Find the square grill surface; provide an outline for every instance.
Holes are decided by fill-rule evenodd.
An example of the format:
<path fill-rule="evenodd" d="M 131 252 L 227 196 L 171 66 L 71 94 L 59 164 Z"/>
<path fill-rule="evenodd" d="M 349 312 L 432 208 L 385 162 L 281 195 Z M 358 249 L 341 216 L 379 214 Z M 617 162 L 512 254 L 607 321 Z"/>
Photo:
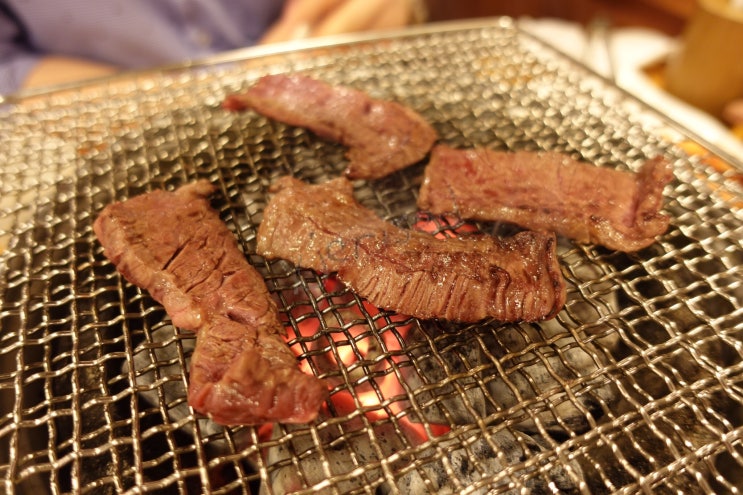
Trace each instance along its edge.
<path fill-rule="evenodd" d="M 0 111 L 0 486 L 8 493 L 352 493 L 634 493 L 739 493 L 743 468 L 743 264 L 740 169 L 709 154 L 686 154 L 693 136 L 576 63 L 521 32 L 508 18 L 483 22 L 434 25 L 391 35 L 280 53 L 252 50 L 190 66 L 128 75 L 67 90 L 6 100 Z M 555 320 L 541 324 L 505 325 L 492 321 L 468 326 L 416 320 L 376 309 L 347 290 L 330 274 L 320 274 L 255 255 L 255 235 L 272 181 L 288 173 L 313 184 L 338 176 L 346 166 L 343 147 L 250 112 L 232 114 L 219 108 L 225 95 L 244 89 L 263 73 L 305 71 L 328 82 L 353 86 L 379 98 L 399 101 L 422 113 L 449 146 L 561 151 L 604 167 L 636 171 L 646 158 L 663 154 L 674 166 L 675 178 L 667 188 L 665 210 L 673 217 L 668 232 L 651 246 L 631 255 L 562 240 L 558 251 L 569 290 L 567 304 Z M 104 205 L 158 188 L 171 189 L 204 177 L 219 186 L 212 202 L 279 303 L 300 367 L 327 379 L 334 388 L 320 418 L 311 425 L 221 428 L 189 409 L 185 393 L 193 335 L 173 327 L 163 309 L 147 293 L 125 282 L 103 255 L 91 226 Z M 505 234 L 505 226 L 429 217 L 415 208 L 423 163 L 379 180 L 354 182 L 358 201 L 395 224 L 454 236 L 465 231 Z"/>

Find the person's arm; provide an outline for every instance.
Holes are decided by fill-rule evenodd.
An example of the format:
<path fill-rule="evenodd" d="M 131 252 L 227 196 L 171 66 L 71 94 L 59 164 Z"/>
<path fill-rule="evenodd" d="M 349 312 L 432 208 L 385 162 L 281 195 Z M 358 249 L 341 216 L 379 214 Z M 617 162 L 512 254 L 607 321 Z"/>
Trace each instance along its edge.
<path fill-rule="evenodd" d="M 424 0 L 288 0 L 280 18 L 266 33 L 262 42 L 281 41 L 301 37 L 326 35 L 344 32 L 378 29 L 402 26 L 415 21 Z M 117 67 L 92 61 L 50 54 L 35 53 L 25 41 L 22 23 L 0 2 L 0 94 L 10 93 L 22 88 L 29 88 L 76 81 L 112 74 L 117 71 Z"/>
<path fill-rule="evenodd" d="M 421 0 L 288 0 L 280 18 L 261 40 L 262 44 L 314 36 L 320 36 L 368 30 L 379 30 L 403 26 L 423 21 L 425 16 L 425 3 Z"/>
<path fill-rule="evenodd" d="M 0 3 L 0 94 L 8 94 L 14 92 L 20 88 L 28 73 L 38 61 L 38 56 L 29 51 L 23 42 L 23 35 L 21 27 L 15 17 L 5 8 Z"/>
<path fill-rule="evenodd" d="M 75 81 L 111 74 L 116 71 L 115 67 L 93 62 L 66 57 L 48 56 L 36 53 L 28 47 L 25 41 L 22 25 L 7 8 L 0 8 L 0 94 L 9 94 L 21 89 Z"/>
<path fill-rule="evenodd" d="M 58 56 L 46 56 L 38 59 L 26 76 L 21 84 L 21 88 L 31 88 L 79 81 L 115 74 L 120 69 L 111 65 L 81 59 Z"/>

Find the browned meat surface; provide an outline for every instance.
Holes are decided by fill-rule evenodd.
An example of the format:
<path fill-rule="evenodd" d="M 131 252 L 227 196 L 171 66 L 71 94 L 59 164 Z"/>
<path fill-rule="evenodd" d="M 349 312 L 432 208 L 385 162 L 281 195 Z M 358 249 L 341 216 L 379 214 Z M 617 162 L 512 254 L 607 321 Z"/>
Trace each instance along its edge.
<path fill-rule="evenodd" d="M 378 306 L 421 318 L 436 318 L 466 322 L 473 322 L 490 317 L 503 321 L 534 321 L 552 317 L 561 309 L 565 300 L 565 286 L 557 260 L 555 234 L 522 232 L 514 237 L 502 240 L 489 236 L 440 239 L 426 233 L 397 228 L 355 201 L 351 183 L 343 177 L 320 185 L 310 185 L 286 176 L 274 185 L 276 192 L 267 206 L 258 233 L 258 252 L 266 257 L 287 259 L 297 265 L 325 272 L 334 272 L 356 292 Z"/>
<path fill-rule="evenodd" d="M 213 186 L 204 180 L 181 187 L 176 192 L 155 191 L 107 206 L 96 220 L 94 230 L 104 249 L 104 253 L 129 282 L 149 291 L 153 298 L 162 304 L 176 326 L 198 332 L 190 370 L 188 397 L 190 406 L 221 424 L 257 424 L 267 422 L 305 422 L 313 420 L 327 394 L 324 382 L 300 372 L 294 356 L 282 338 L 283 330 L 276 307 L 260 274 L 247 262 L 233 235 L 208 203 L 207 198 L 213 191 Z"/>
<path fill-rule="evenodd" d="M 332 86 L 324 82 L 305 76 L 295 75 L 270 75 L 262 77 L 253 87 L 241 94 L 229 96 L 224 103 L 224 107 L 233 110 L 252 109 L 269 117 L 288 124 L 307 128 L 324 138 L 342 143 L 348 147 L 347 156 L 350 162 L 345 174 L 350 178 L 373 179 L 382 177 L 419 161 L 425 157 L 437 138 L 435 130 L 416 112 L 396 102 L 373 99 L 363 92 L 343 86 Z"/>
<path fill-rule="evenodd" d="M 667 230 L 669 218 L 661 212 L 664 186 L 673 178 L 669 163 L 661 158 L 649 160 L 638 173 L 615 170 L 577 161 L 563 154 L 552 152 L 504 152 L 481 148 L 457 150 L 442 145 L 435 147 L 426 170 L 418 201 L 419 208 L 438 214 L 453 213 L 463 218 L 514 223 L 525 228 L 537 230 L 550 230 L 583 243 L 595 243 L 617 250 L 631 252 L 652 244 L 656 237 Z"/>

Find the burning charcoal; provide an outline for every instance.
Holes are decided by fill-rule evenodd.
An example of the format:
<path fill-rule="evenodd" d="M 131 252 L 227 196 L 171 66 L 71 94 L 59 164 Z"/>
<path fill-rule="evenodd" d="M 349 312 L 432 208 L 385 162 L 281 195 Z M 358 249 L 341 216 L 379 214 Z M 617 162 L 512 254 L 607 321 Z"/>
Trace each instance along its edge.
<path fill-rule="evenodd" d="M 476 338 L 467 331 L 436 339 L 437 353 L 412 348 L 411 354 L 416 355 L 416 369 L 406 369 L 406 381 L 415 392 L 415 398 L 428 422 L 446 424 L 469 424 L 499 411 L 512 408 L 531 400 L 535 403 L 529 409 L 542 406 L 544 401 L 550 400 L 539 413 L 524 412 L 524 420 L 519 427 L 525 431 L 537 431 L 535 420 L 527 418 L 527 414 L 535 414 L 542 426 L 549 431 L 565 433 L 565 427 L 574 432 L 585 432 L 589 426 L 588 414 L 599 414 L 601 410 L 600 402 L 612 403 L 618 395 L 613 386 L 603 383 L 603 377 L 588 381 L 580 390 L 570 390 L 576 399 L 571 398 L 563 384 L 571 380 L 584 379 L 599 370 L 602 364 L 595 359 L 601 355 L 591 342 L 580 343 L 555 320 L 535 326 L 502 326 L 479 332 Z M 502 377 L 493 364 L 494 359 L 500 360 L 506 374 Z"/>
<path fill-rule="evenodd" d="M 415 360 L 417 366 L 405 368 L 405 381 L 415 393 L 415 399 L 427 421 L 436 424 L 471 424 L 483 418 L 486 414 L 485 393 L 470 370 L 482 364 L 481 350 L 468 332 L 447 333 L 436 340 L 437 353 L 431 353 L 429 346 L 411 346 L 409 352 Z M 440 335 L 444 330 L 437 326 L 425 333 Z M 412 331 L 409 337 L 412 343 L 416 337 L 422 339 L 420 332 Z M 427 327 L 437 325 L 433 323 L 422 322 Z"/>
<path fill-rule="evenodd" d="M 427 339 L 437 350 L 432 353 L 429 345 L 411 348 L 409 353 L 414 356 L 417 365 L 414 370 L 407 370 L 406 380 L 411 387 L 427 422 L 448 424 L 470 424 L 497 412 L 521 406 L 523 419 L 518 428 L 528 432 L 538 432 L 537 421 L 548 431 L 558 434 L 580 433 L 589 429 L 589 416 L 601 414 L 601 404 L 614 402 L 618 394 L 613 385 L 604 383 L 604 376 L 588 380 L 606 364 L 602 353 L 617 347 L 618 333 L 605 326 L 593 323 L 605 313 L 616 312 L 616 299 L 613 294 L 603 295 L 607 284 L 592 283 L 591 290 L 602 294 L 600 300 L 592 305 L 576 295 L 582 282 L 600 279 L 601 273 L 597 267 L 572 259 L 579 255 L 562 245 L 562 255 L 575 268 L 567 280 L 570 298 L 564 320 L 556 319 L 532 325 L 481 325 L 470 327 L 448 327 L 430 322 L 422 323 L 421 329 L 427 336 L 418 336 L 419 340 Z M 581 327 L 581 331 L 570 331 L 562 321 L 573 323 Z M 579 388 L 571 385 L 577 380 L 585 381 Z M 592 334 L 593 341 L 588 340 L 588 333 Z"/>
<path fill-rule="evenodd" d="M 485 495 L 495 490 L 499 493 L 518 494 L 526 490 L 532 494 L 553 493 L 556 489 L 561 493 L 579 493 L 579 485 L 583 479 L 581 468 L 574 462 L 558 463 L 556 467 L 547 467 L 545 461 L 536 465 L 530 461 L 534 455 L 549 450 L 548 442 L 537 436 L 530 436 L 523 433 L 504 430 L 487 432 L 484 437 L 479 429 L 440 443 L 435 447 L 424 450 L 416 455 L 417 462 L 430 457 L 431 461 L 401 476 L 395 483 L 397 489 L 401 493 L 413 495 L 435 492 L 441 495 L 461 493 L 462 488 L 481 482 L 483 487 L 467 493 Z M 385 486 L 383 493 L 393 493 L 391 487 Z M 445 451 L 445 460 L 441 458 L 437 451 Z M 506 491 L 508 485 L 515 486 Z"/>
<path fill-rule="evenodd" d="M 399 435 L 390 423 L 374 427 L 371 431 L 364 429 L 361 421 L 350 420 L 339 424 L 330 424 L 316 428 L 317 437 L 305 427 L 288 425 L 274 428 L 273 439 L 278 443 L 267 450 L 267 462 L 271 491 L 262 485 L 260 495 L 281 495 L 294 492 L 307 487 L 313 487 L 313 492 L 318 494 L 343 493 L 379 482 L 384 476 L 380 467 L 371 467 L 378 464 L 380 450 L 385 458 L 406 447 Z M 360 468 L 363 473 L 346 479 L 341 478 Z M 327 486 L 322 484 L 332 477 L 339 477 Z M 299 458 L 299 464 L 295 464 L 291 460 Z"/>
<path fill-rule="evenodd" d="M 173 326 L 167 325 L 151 331 L 151 340 L 147 343 L 152 352 L 145 351 L 142 344 L 135 349 L 132 370 L 126 360 L 122 366 L 122 373 L 127 374 L 133 372 L 135 376 L 135 384 L 140 388 L 139 397 L 152 407 L 163 407 L 163 403 L 168 405 L 166 413 L 171 422 L 182 424 L 181 431 L 196 438 L 195 422 L 184 420 L 193 414 L 186 401 L 186 387 L 183 377 L 184 369 L 187 369 L 190 359 L 186 356 L 184 364 L 180 359 L 179 345 L 182 349 L 183 355 L 188 356 L 192 353 L 195 342 L 194 338 L 179 339 Z M 202 437 L 220 436 L 225 428 L 206 418 L 199 417 L 195 420 L 198 424 L 198 434 Z M 211 455 L 222 455 L 230 450 L 225 439 L 205 442 L 206 447 Z M 238 446 L 245 445 L 249 442 L 249 438 L 242 438 L 247 430 L 240 430 L 233 439 Z"/>
<path fill-rule="evenodd" d="M 593 305 L 587 303 L 584 296 L 576 297 L 581 281 L 597 281 L 602 274 L 598 267 L 571 260 L 570 265 L 575 267 L 573 276 L 567 278 L 568 286 L 576 288 L 568 293 L 570 300 L 566 308 L 567 316 L 582 329 L 570 331 L 559 318 L 536 325 L 503 326 L 481 336 L 490 359 L 497 358 L 506 375 L 489 380 L 485 377 L 490 394 L 497 402 L 497 409 L 508 409 L 528 401 L 534 401 L 529 410 L 544 409 L 518 425 L 519 429 L 530 432 L 538 431 L 537 421 L 550 433 L 561 434 L 582 433 L 589 429 L 591 416 L 601 415 L 601 404 L 615 402 L 619 395 L 614 385 L 604 382 L 605 378 L 599 372 L 606 364 L 602 349 L 612 349 L 617 346 L 618 334 L 602 325 L 593 323 L 601 317 L 601 312 L 612 313 L 617 309 L 616 297 L 611 292 Z M 606 284 L 592 284 L 592 291 L 600 293 Z M 594 343 L 587 338 L 589 333 L 599 335 Z M 573 253 L 562 252 L 563 258 L 578 256 Z M 571 384 L 581 381 L 579 388 Z"/>
<path fill-rule="evenodd" d="M 578 343 L 576 339 L 556 322 L 549 322 L 538 327 L 526 326 L 511 326 L 499 328 L 496 332 L 482 337 L 492 356 L 500 362 L 506 375 L 487 380 L 487 388 L 496 405 L 496 410 L 490 412 L 512 408 L 528 402 L 528 414 L 532 417 L 519 424 L 520 429 L 530 432 L 538 431 L 537 421 L 548 431 L 555 433 L 581 433 L 590 429 L 589 416 L 602 412 L 599 404 L 613 401 L 618 396 L 612 385 L 603 383 L 604 377 L 587 380 L 586 378 L 599 372 L 603 365 L 593 358 L 599 354 L 590 343 Z M 579 389 L 569 383 L 576 380 L 585 380 Z M 555 342 L 544 342 L 556 337 Z"/>
<path fill-rule="evenodd" d="M 411 448 L 410 444 L 401 438 L 400 432 L 389 423 L 378 424 L 368 429 L 357 419 L 319 427 L 314 432 L 300 426 L 290 425 L 275 428 L 273 440 L 277 445 L 268 448 L 266 458 L 270 489 L 263 484 L 260 495 L 274 494 L 280 495 L 309 488 L 315 493 L 343 493 L 362 489 L 373 490 L 378 494 L 401 493 L 414 495 L 435 492 L 442 494 L 458 493 L 462 487 L 482 482 L 483 489 L 471 493 L 483 494 L 512 483 L 536 493 L 549 493 L 548 484 L 563 493 L 574 493 L 583 478 L 581 468 L 572 462 L 551 464 L 560 467 L 548 467 L 546 461 L 537 462 L 532 457 L 550 451 L 550 445 L 542 437 L 506 430 L 487 432 L 484 437 L 481 430 L 476 429 L 439 441 L 432 439 L 435 447 L 423 448 L 388 465 L 392 472 L 402 473 L 393 484 L 389 477 L 382 470 L 381 461 Z M 441 457 L 440 452 L 446 452 L 444 461 Z M 501 474 L 508 468 L 510 474 Z M 450 477 L 454 475 L 459 484 Z M 413 450 L 419 445 L 414 443 Z M 412 468 L 414 462 L 418 467 Z"/>

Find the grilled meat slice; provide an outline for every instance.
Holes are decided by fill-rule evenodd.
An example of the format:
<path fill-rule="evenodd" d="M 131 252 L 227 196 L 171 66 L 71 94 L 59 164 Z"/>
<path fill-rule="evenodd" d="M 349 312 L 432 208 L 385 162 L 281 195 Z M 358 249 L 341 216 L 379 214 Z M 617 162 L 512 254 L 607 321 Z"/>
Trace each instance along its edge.
<path fill-rule="evenodd" d="M 425 157 L 438 137 L 436 131 L 414 110 L 395 102 L 372 99 L 365 92 L 342 86 L 333 86 L 321 81 L 299 74 L 285 75 L 266 75 L 244 93 L 228 96 L 223 105 L 226 109 L 241 110 L 249 108 L 269 117 L 288 124 L 307 128 L 324 138 L 342 143 L 348 147 L 347 156 L 350 162 L 345 174 L 350 178 L 369 179 L 379 178 L 417 162 Z"/>
<path fill-rule="evenodd" d="M 198 181 L 171 192 L 158 190 L 107 206 L 96 220 L 94 230 L 104 248 L 104 252 L 126 279 L 149 292 L 153 298 L 162 304 L 176 326 L 197 332 L 196 346 L 191 361 L 188 397 L 190 406 L 221 424 L 256 424 L 273 421 L 291 423 L 313 421 L 327 393 L 327 387 L 322 381 L 299 370 L 294 356 L 282 338 L 284 330 L 275 305 L 260 274 L 248 263 L 232 234 L 206 200 L 214 188 L 207 181 Z"/>
<path fill-rule="evenodd" d="M 672 179 L 672 172 L 668 163 L 660 157 L 647 161 L 638 173 L 615 170 L 577 161 L 566 155 L 554 152 L 532 152 L 528 151 L 506 152 L 479 148 L 458 150 L 440 144 L 433 149 L 418 199 L 419 208 L 438 214 L 453 213 L 463 218 L 510 222 L 529 229 L 550 230 L 583 243 L 594 243 L 620 251 L 634 251 L 654 243 L 656 237 L 667 230 L 669 218 L 661 212 L 664 186 Z"/>
<path fill-rule="evenodd" d="M 402 229 L 384 221 L 354 200 L 351 182 L 342 177 L 320 185 L 310 185 L 285 176 L 274 185 L 275 194 L 267 205 L 258 233 L 258 253 L 269 258 L 284 258 L 298 265 L 324 272 L 337 272 L 339 277 L 359 294 L 378 306 L 421 318 L 435 318 L 466 322 L 472 322 L 491 317 L 501 321 L 534 321 L 552 317 L 561 309 L 565 300 L 565 284 L 558 264 L 555 235 L 551 233 L 522 232 L 511 238 L 501 240 L 490 236 L 440 239 L 426 233 Z"/>

